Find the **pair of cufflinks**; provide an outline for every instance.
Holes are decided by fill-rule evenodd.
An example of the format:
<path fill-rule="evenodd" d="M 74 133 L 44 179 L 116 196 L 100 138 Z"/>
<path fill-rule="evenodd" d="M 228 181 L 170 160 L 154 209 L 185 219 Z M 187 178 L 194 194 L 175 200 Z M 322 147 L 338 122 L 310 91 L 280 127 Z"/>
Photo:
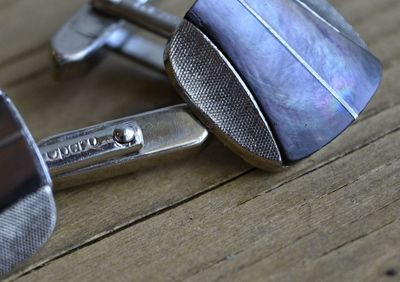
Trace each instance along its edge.
<path fill-rule="evenodd" d="M 86 72 L 98 62 L 105 49 L 110 49 L 158 70 L 164 70 L 186 103 L 69 132 L 50 137 L 36 144 L 23 120 L 8 97 L 0 92 L 0 180 L 0 277 L 4 276 L 20 263 L 33 254 L 48 240 L 55 226 L 56 214 L 51 178 L 62 185 L 73 185 L 125 173 L 157 160 L 191 152 L 205 142 L 210 131 L 232 150 L 253 166 L 266 170 L 276 170 L 307 157 L 332 141 L 358 117 L 378 89 L 382 74 L 381 63 L 370 52 L 362 39 L 333 7 L 325 0 L 197 0 L 182 20 L 147 4 L 147 0 L 93 0 L 91 4 L 80 9 L 53 38 L 53 56 L 58 76 L 76 76 Z M 136 34 L 127 24 L 143 28 L 169 39 L 166 49 Z"/>

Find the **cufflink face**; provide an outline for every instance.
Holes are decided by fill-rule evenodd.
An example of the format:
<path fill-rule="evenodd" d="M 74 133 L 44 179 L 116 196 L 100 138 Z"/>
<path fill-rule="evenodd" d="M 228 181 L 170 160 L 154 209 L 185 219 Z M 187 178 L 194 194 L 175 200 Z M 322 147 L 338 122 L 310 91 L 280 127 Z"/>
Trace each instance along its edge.
<path fill-rule="evenodd" d="M 0 178 L 2 182 L 0 188 L 0 240 L 1 244 L 0 259 L 0 278 L 7 274 L 15 266 L 36 252 L 49 238 L 55 226 L 56 216 L 56 210 L 51 187 L 51 181 L 45 164 L 29 132 L 15 108 L 9 99 L 0 91 Z"/>
<path fill-rule="evenodd" d="M 247 0 L 221 1 L 215 0 L 198 0 L 190 10 L 167 46 L 165 57 L 167 72 L 185 99 L 199 117 L 221 140 L 253 165 L 266 169 L 288 164 L 302 159 L 317 151 L 334 139 L 353 122 L 367 105 L 379 86 L 382 74 L 381 64 L 368 50 L 365 44 L 338 13 L 326 1 L 304 0 L 279 0 L 269 1 Z"/>

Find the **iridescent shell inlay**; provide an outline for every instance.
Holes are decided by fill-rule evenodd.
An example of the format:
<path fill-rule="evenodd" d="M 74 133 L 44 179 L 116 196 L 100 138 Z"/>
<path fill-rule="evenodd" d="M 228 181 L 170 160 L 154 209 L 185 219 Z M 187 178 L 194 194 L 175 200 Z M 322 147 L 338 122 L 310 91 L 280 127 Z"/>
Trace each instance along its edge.
<path fill-rule="evenodd" d="M 235 68 L 252 92 L 270 125 L 285 161 L 292 162 L 303 158 L 320 149 L 336 137 L 354 121 L 366 106 L 378 88 L 381 79 L 382 69 L 380 62 L 361 44 L 349 37 L 316 13 L 304 1 L 296 0 L 198 0 L 185 17 L 214 42 Z"/>

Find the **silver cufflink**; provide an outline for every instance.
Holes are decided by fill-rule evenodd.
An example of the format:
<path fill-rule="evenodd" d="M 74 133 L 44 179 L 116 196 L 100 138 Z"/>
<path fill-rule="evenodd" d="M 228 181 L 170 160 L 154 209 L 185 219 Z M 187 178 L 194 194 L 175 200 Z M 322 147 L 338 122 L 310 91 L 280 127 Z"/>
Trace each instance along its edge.
<path fill-rule="evenodd" d="M 56 210 L 52 190 L 54 181 L 60 187 L 67 187 L 128 173 L 133 170 L 164 160 L 168 160 L 188 155 L 199 149 L 207 138 L 208 132 L 191 114 L 185 105 L 179 105 L 120 119 L 81 129 L 56 135 L 35 143 L 26 125 L 10 99 L 5 94 L 0 92 L 0 161 L 3 165 L 0 174 L 2 185 L 0 192 L 0 277 L 4 276 L 16 265 L 36 252 L 47 240 L 53 231 L 56 221 Z"/>
<path fill-rule="evenodd" d="M 92 7 L 85 7 L 72 18 L 54 38 L 53 45 L 57 69 L 66 70 L 73 64 L 88 65 L 99 49 L 106 46 L 106 42 L 118 42 L 118 52 L 135 59 L 140 50 L 151 50 L 155 54 L 143 58 L 155 58 L 160 61 L 160 48 L 134 34 L 125 36 L 122 42 L 115 39 L 128 23 L 170 38 L 164 52 L 165 69 L 172 83 L 202 123 L 225 144 L 251 164 L 262 169 L 273 170 L 305 158 L 331 142 L 357 118 L 375 93 L 381 81 L 382 69 L 380 62 L 369 52 L 365 43 L 346 21 L 327 1 L 303 0 L 258 1 L 252 0 L 235 0 L 231 1 L 197 0 L 182 21 L 141 1 L 123 0 L 92 0 Z M 145 64 L 159 68 L 159 63 L 146 61 Z M 128 43 L 133 40 L 143 42 L 136 45 Z"/>
<path fill-rule="evenodd" d="M 147 1 L 131 0 L 93 0 L 91 4 L 82 8 L 55 36 L 52 41 L 54 62 L 60 78 L 80 75 L 90 70 L 109 49 L 158 70 L 164 70 L 187 104 L 143 114 L 51 137 L 35 145 L 25 125 L 9 99 L 1 95 L 2 108 L 0 113 L 5 121 L 5 134 L 0 127 L 0 155 L 7 164 L 12 155 L 12 146 L 18 145 L 29 168 L 18 174 L 3 173 L 1 177 L 6 186 L 1 198 L 0 239 L 10 242 L 0 248 L 8 250 L 0 259 L 0 276 L 34 252 L 47 240 L 53 230 L 55 221 L 55 207 L 51 191 L 50 172 L 61 185 L 81 183 L 86 179 L 101 179 L 108 172 L 112 175 L 126 173 L 154 158 L 188 152 L 200 146 L 208 136 L 208 130 L 247 162 L 261 169 L 273 170 L 305 158 L 328 144 L 352 123 L 364 109 L 377 90 L 382 76 L 381 63 L 369 52 L 365 43 L 336 10 L 326 0 L 278 0 L 274 1 L 242 0 L 223 1 L 217 0 L 197 0 L 182 20 L 150 6 Z M 135 33 L 141 27 L 169 39 L 165 48 Z M 15 237 L 15 226 L 19 226 L 24 231 Z M 17 251 L 18 244 L 25 246 L 26 253 Z M 38 219 L 38 227 L 32 231 L 31 223 Z M 41 208 L 33 212 L 28 209 L 34 204 Z"/>

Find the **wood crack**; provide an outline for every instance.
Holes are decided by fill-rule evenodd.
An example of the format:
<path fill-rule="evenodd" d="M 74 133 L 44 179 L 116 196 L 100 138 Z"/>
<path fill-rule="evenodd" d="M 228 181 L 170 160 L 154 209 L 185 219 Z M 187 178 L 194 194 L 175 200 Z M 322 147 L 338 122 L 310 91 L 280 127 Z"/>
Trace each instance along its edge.
<path fill-rule="evenodd" d="M 183 281 L 187 281 L 191 278 L 216 266 L 227 261 L 236 256 L 246 251 L 246 249 L 242 249 L 238 251 L 221 259 L 216 261 L 212 264 L 192 274 L 188 277 L 184 278 Z M 254 263 L 256 263 L 274 255 L 275 254 L 294 245 L 305 238 L 313 234 L 316 230 L 314 229 L 299 236 L 293 241 L 279 248 L 273 252 L 264 257 L 260 259 L 255 261 Z M 237 272 L 249 266 L 247 265 L 242 265 L 236 269 Z M 223 275 L 216 278 L 217 282 L 218 281 L 222 279 L 227 275 Z"/>
<path fill-rule="evenodd" d="M 333 163 L 339 159 L 343 158 L 356 152 L 357 151 L 362 149 L 378 141 L 379 140 L 396 133 L 396 132 L 400 130 L 400 126 L 376 138 L 371 140 L 363 145 L 357 146 L 352 150 L 346 153 L 337 156 L 327 161 L 322 163 L 314 168 L 297 175 L 290 179 L 286 181 L 280 183 L 270 189 L 266 190 L 255 196 L 240 203 L 236 207 L 241 206 L 258 198 L 259 197 L 272 192 L 278 189 L 283 186 L 284 186 L 305 176 L 315 172 L 320 169 Z M 328 195 L 338 191 L 360 180 L 362 177 L 361 175 L 360 177 L 349 183 L 343 185 L 332 191 L 328 193 Z M 369 117 L 372 118 L 373 116 Z"/>
<path fill-rule="evenodd" d="M 205 190 L 192 196 L 182 200 L 164 208 L 162 208 L 155 212 L 150 213 L 140 218 L 134 220 L 122 226 L 116 227 L 112 230 L 103 232 L 103 233 L 88 240 L 86 242 L 48 259 L 35 266 L 32 267 L 25 271 L 21 273 L 17 273 L 13 278 L 14 279 L 28 275 L 33 272 L 37 271 L 44 267 L 48 264 L 54 261 L 87 247 L 97 243 L 118 233 L 123 231 L 152 218 L 163 214 L 182 205 L 202 196 L 210 192 L 215 190 L 224 185 L 226 185 L 251 172 L 256 169 L 252 168 L 244 171 L 232 178 L 227 179 L 227 180 L 212 186 Z"/>
<path fill-rule="evenodd" d="M 12 65 L 16 64 L 21 61 L 27 59 L 36 54 L 44 51 L 44 50 L 49 48 L 49 44 L 50 43 L 46 42 L 37 46 L 17 54 L 12 57 L 6 59 L 1 62 L 0 63 L 0 70 L 9 66 Z"/>
<path fill-rule="evenodd" d="M 244 269 L 248 268 L 249 266 L 254 265 L 280 252 L 293 246 L 302 240 L 314 234 L 318 229 L 312 229 L 312 230 L 300 236 L 290 243 L 278 249 L 271 253 L 266 256 L 263 256 L 255 260 L 248 264 L 241 265 L 235 269 L 235 273 L 239 272 Z M 371 231 L 356 237 L 352 239 L 342 243 L 336 247 L 322 253 L 322 254 L 316 258 L 319 259 L 327 255 L 361 239 L 365 238 L 378 232 L 388 226 L 398 221 L 398 219 L 394 219 L 381 225 L 377 228 Z M 184 279 L 186 281 L 191 278 L 216 266 L 229 260 L 225 258 L 219 260 L 215 263 L 208 267 L 203 269 Z M 367 214 L 361 218 L 366 218 L 399 202 L 400 202 L 400 198 L 398 198 L 368 214 Z M 341 226 L 342 227 L 350 225 L 360 220 L 360 218 L 352 221 Z M 247 250 L 242 248 L 242 250 L 235 252 L 233 256 L 237 256 Z M 228 275 L 230 275 L 233 273 L 226 273 L 226 275 L 223 275 L 216 278 L 217 281 L 224 278 Z M 253 242 L 256 243 L 257 241 Z"/>
<path fill-rule="evenodd" d="M 372 230 L 372 231 L 361 235 L 351 240 L 345 242 L 341 244 L 336 247 L 329 250 L 323 253 L 320 258 L 329 255 L 329 254 L 339 250 L 340 249 L 361 239 L 365 238 L 381 230 L 397 221 L 398 221 L 398 219 L 394 219 L 380 226 L 376 229 Z"/>
<path fill-rule="evenodd" d="M 36 70 L 36 71 L 29 74 L 25 76 L 20 77 L 17 79 L 13 80 L 8 83 L 7 82 L 4 86 L 4 88 L 10 88 L 18 86 L 30 80 L 32 80 L 47 74 L 50 68 L 47 66 Z"/>

